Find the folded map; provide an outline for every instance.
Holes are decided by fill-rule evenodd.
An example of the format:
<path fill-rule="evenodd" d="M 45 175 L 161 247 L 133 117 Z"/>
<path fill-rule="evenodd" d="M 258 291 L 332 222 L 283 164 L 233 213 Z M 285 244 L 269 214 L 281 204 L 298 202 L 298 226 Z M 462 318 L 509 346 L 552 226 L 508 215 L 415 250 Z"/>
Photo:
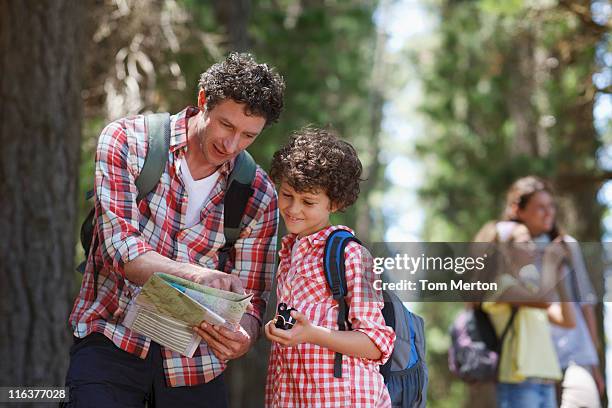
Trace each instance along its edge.
<path fill-rule="evenodd" d="M 253 295 L 239 294 L 205 286 L 171 275 L 160 273 L 154 273 L 128 307 L 122 324 L 126 327 L 148 337 L 160 344 L 187 357 L 192 357 L 201 341 L 200 337 L 193 331 L 193 327 L 204 321 L 214 325 L 223 326 L 231 330 L 236 330 L 243 315 Z"/>

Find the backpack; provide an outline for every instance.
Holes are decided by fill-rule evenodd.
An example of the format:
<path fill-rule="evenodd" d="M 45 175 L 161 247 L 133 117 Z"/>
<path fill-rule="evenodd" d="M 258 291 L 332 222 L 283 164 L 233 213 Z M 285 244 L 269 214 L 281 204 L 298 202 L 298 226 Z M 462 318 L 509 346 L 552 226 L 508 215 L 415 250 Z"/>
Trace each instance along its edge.
<path fill-rule="evenodd" d="M 501 357 L 501 352 L 504 340 L 513 324 L 518 308 L 513 306 L 510 317 L 500 337 L 497 336 L 488 314 L 482 310 L 480 306 L 462 311 L 457 317 L 450 330 L 451 344 L 448 354 L 448 363 L 450 371 L 464 381 L 469 382 L 497 382 L 498 367 Z"/>
<path fill-rule="evenodd" d="M 387 291 L 382 291 L 385 304 L 382 312 L 386 325 L 392 327 L 397 335 L 394 349 L 389 359 L 380 369 L 391 398 L 393 407 L 425 407 L 425 399 L 428 380 L 428 371 L 425 361 L 425 346 L 424 323 L 423 319 L 409 311 L 394 293 Z M 338 324 L 340 330 L 350 330 L 351 326 L 348 320 L 348 306 L 345 299 L 348 292 L 345 271 L 344 253 L 346 245 L 350 242 L 362 243 L 349 231 L 339 229 L 332 232 L 327 239 L 324 251 L 324 268 L 327 281 L 334 298 L 339 303 Z M 334 377 L 338 378 L 342 377 L 342 357 L 341 353 L 336 353 L 334 364 Z"/>
<path fill-rule="evenodd" d="M 240 223 L 248 201 L 255 191 L 251 186 L 256 174 L 256 163 L 250 154 L 246 151 L 242 151 L 237 157 L 233 169 L 229 176 L 224 199 L 224 228 L 225 244 L 219 251 L 218 270 L 224 271 L 232 250 L 240 234 Z M 145 114 L 145 121 L 148 132 L 148 148 L 143 167 L 135 182 L 138 191 L 137 202 L 139 202 L 156 187 L 166 166 L 168 155 L 170 139 L 170 113 Z M 97 243 L 93 238 L 95 215 L 95 206 L 90 211 L 81 225 L 80 234 L 81 243 L 85 254 L 85 260 L 77 267 L 77 271 L 84 273 L 87 260 L 90 253 L 95 251 Z M 94 292 L 97 297 L 97 282 L 98 272 L 94 265 Z M 86 199 L 90 200 L 94 194 L 92 189 L 86 193 Z M 91 247 L 94 241 L 94 248 Z"/>

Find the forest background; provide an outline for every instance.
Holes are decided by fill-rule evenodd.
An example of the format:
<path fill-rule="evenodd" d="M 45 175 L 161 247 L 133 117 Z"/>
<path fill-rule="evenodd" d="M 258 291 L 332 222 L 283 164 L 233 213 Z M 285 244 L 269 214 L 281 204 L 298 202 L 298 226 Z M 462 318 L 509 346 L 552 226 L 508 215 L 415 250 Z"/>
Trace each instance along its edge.
<path fill-rule="evenodd" d="M 71 271 L 82 256 L 77 245 L 77 228 L 87 208 L 82 196 L 92 183 L 94 146 L 100 130 L 109 120 L 146 111 L 178 111 L 188 104 L 194 104 L 198 74 L 232 50 L 245 51 L 277 68 L 287 81 L 286 107 L 279 123 L 266 130 L 249 151 L 267 169 L 272 154 L 292 131 L 306 124 L 331 125 L 355 145 L 364 164 L 366 178 L 358 204 L 334 220 L 354 227 L 363 240 L 469 241 L 484 222 L 499 217 L 506 188 L 518 177 L 533 173 L 551 179 L 558 193 L 560 212 L 565 229 L 584 242 L 608 240 L 612 225 L 607 203 L 612 202 L 612 190 L 605 183 L 612 178 L 612 76 L 611 5 L 601 0 L 379 0 L 22 0 L 0 0 L 0 245 L 0 385 L 63 385 L 71 337 L 66 319 L 79 284 L 79 275 Z M 429 407 L 454 407 L 477 400 L 462 383 L 452 378 L 447 369 L 448 327 L 461 304 L 429 303 L 413 305 L 426 319 L 430 378 Z M 233 407 L 261 407 L 269 344 L 263 340 L 244 358 L 229 365 L 229 382 Z M 591 277 L 603 287 L 607 260 L 593 257 L 589 260 Z M 412 36 L 397 35 L 408 29 Z M 603 317 L 603 301 L 597 309 Z"/>

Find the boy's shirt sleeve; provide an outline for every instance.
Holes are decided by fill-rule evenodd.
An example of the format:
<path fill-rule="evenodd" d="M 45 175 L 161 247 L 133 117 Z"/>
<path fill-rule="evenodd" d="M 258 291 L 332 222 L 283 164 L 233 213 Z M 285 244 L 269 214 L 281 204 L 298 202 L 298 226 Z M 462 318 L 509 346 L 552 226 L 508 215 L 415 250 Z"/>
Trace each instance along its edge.
<path fill-rule="evenodd" d="M 125 277 L 124 265 L 144 253 L 153 249 L 144 239 L 139 230 L 139 213 L 136 202 L 138 191 L 135 185 L 135 180 L 139 172 L 139 162 L 144 160 L 146 153 L 145 142 L 139 143 L 134 132 L 129 132 L 120 122 L 116 121 L 106 126 L 102 132 L 98 144 L 96 154 L 95 191 L 97 206 L 96 210 L 98 239 L 101 247 L 104 264 L 110 267 Z"/>
<path fill-rule="evenodd" d="M 352 325 L 352 330 L 361 332 L 368 336 L 381 352 L 381 358 L 375 363 L 383 364 L 388 360 L 393 350 L 395 339 L 395 333 L 392 328 L 386 325 L 382 313 L 384 303 L 381 290 L 374 290 L 373 283 L 376 277 L 373 271 L 372 257 L 364 247 L 354 242 L 347 244 L 345 255 L 345 268 L 348 291 L 347 302 L 349 309 L 349 320 Z"/>

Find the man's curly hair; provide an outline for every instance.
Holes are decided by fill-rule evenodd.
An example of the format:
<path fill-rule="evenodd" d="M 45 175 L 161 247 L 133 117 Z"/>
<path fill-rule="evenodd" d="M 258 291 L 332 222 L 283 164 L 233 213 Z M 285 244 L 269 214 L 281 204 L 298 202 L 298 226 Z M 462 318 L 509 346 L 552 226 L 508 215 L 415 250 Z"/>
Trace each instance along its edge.
<path fill-rule="evenodd" d="M 206 72 L 202 73 L 198 84 L 200 89 L 205 90 L 206 100 L 206 109 L 211 110 L 219 103 L 226 99 L 231 99 L 238 103 L 246 104 L 248 114 L 262 117 L 266 119 L 266 126 L 278 120 L 283 107 L 283 97 L 285 86 L 283 78 L 266 64 L 258 64 L 250 54 L 230 53 L 224 61 L 212 65 Z"/>
<path fill-rule="evenodd" d="M 359 195 L 362 170 L 362 165 L 354 148 L 347 142 L 338 138 L 332 130 L 306 127 L 293 134 L 290 142 L 275 153 L 272 160 L 270 175 L 273 181 L 278 184 L 285 181 L 298 192 L 314 192 L 322 190 L 326 193 L 332 203 L 338 206 L 338 210 L 343 210 L 353 204 Z"/>

